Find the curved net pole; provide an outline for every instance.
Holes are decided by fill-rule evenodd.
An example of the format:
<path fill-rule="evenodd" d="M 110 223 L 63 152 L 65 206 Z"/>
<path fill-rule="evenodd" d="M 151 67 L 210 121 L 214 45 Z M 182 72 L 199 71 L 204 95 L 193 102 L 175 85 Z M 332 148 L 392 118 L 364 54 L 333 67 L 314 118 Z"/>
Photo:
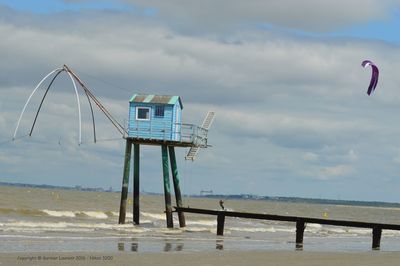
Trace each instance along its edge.
<path fill-rule="evenodd" d="M 76 95 L 78 108 L 79 124 L 79 139 L 78 144 L 80 145 L 82 142 L 82 128 L 81 117 L 81 113 L 80 102 L 78 93 L 75 81 L 71 74 L 64 68 L 63 68 L 68 74 L 73 84 Z"/>
<path fill-rule="evenodd" d="M 27 106 L 31 99 L 34 94 L 43 82 L 50 76 L 54 73 L 58 71 L 63 70 L 63 68 L 58 68 L 52 71 L 43 78 L 38 84 L 32 92 L 25 104 L 23 108 L 19 117 L 15 131 L 14 132 L 13 139 L 14 141 L 20 124 L 20 122 Z"/>
<path fill-rule="evenodd" d="M 92 99 L 99 108 L 105 115 L 118 131 L 123 135 L 127 133 L 123 126 L 117 121 L 101 103 L 91 92 L 83 83 L 80 79 L 73 71 L 67 67 L 69 66 L 64 65 L 64 69 L 71 75 L 74 77 L 84 90 L 87 95 Z"/>
<path fill-rule="evenodd" d="M 33 132 L 33 130 L 35 125 L 40 111 L 45 98 L 46 97 L 49 90 L 52 85 L 57 77 L 61 72 L 66 71 L 63 69 L 61 70 L 59 70 L 55 76 L 54 76 L 49 84 L 43 97 L 40 104 L 38 109 L 33 123 L 29 134 L 27 135 L 31 136 Z"/>
<path fill-rule="evenodd" d="M 92 117 L 93 129 L 94 143 L 98 142 L 97 141 L 96 136 L 96 130 L 95 121 L 94 114 L 91 101 L 88 94 L 86 90 L 84 88 L 84 91 L 86 95 L 90 108 Z"/>

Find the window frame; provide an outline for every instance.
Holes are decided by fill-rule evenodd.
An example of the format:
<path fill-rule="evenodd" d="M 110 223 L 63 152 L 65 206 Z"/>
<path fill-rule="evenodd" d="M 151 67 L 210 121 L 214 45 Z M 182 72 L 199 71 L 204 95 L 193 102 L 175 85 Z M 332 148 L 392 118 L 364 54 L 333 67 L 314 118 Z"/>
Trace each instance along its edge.
<path fill-rule="evenodd" d="M 156 105 L 155 108 L 155 112 L 154 116 L 157 118 L 164 118 L 165 116 L 165 106 L 163 105 Z M 158 115 L 158 112 L 157 111 L 162 109 L 162 115 Z"/>
<path fill-rule="evenodd" d="M 136 106 L 136 120 L 141 121 L 150 121 L 151 119 L 151 107 L 140 106 Z M 149 118 L 139 118 L 138 116 L 139 112 L 139 109 L 146 109 L 148 110 Z"/>

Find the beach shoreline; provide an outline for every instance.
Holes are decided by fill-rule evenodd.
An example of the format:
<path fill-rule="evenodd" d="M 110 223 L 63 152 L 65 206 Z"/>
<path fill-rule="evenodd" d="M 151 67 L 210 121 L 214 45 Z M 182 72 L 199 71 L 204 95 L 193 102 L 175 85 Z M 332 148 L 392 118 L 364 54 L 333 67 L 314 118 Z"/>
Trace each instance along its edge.
<path fill-rule="evenodd" d="M 167 266 L 194 265 L 231 265 L 235 266 L 244 265 L 254 265 L 277 266 L 282 265 L 311 266 L 315 265 L 334 266 L 338 265 L 345 266 L 361 265 L 366 266 L 378 265 L 383 266 L 391 266 L 398 265 L 400 258 L 400 252 L 387 252 L 379 251 L 357 252 L 320 252 L 298 251 L 217 251 L 213 252 L 171 252 L 151 253 L 141 252 L 137 253 L 115 252 L 24 252 L 0 253 L 0 265 L 5 265 L 9 266 L 14 265 L 66 265 L 70 266 L 75 265 L 97 266 L 106 265 L 163 265 Z"/>

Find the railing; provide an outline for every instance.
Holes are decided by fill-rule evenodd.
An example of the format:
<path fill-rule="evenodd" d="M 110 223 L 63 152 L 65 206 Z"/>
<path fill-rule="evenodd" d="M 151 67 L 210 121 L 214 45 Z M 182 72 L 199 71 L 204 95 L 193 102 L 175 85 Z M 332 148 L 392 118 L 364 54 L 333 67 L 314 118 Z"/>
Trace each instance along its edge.
<path fill-rule="evenodd" d="M 191 124 L 177 123 L 173 124 L 169 123 L 152 123 L 152 121 L 139 121 L 135 120 L 135 125 L 128 128 L 128 137 L 154 140 L 173 141 L 185 143 L 190 143 L 196 146 L 203 147 L 207 147 L 207 138 L 208 130 L 196 125 Z"/>
<path fill-rule="evenodd" d="M 294 222 L 296 223 L 296 248 L 302 250 L 305 227 L 306 223 L 311 223 L 329 225 L 351 227 L 368 228 L 372 229 L 372 249 L 380 249 L 380 243 L 382 234 L 382 230 L 400 230 L 400 224 L 392 224 L 372 223 L 356 221 L 323 219 L 307 217 L 289 216 L 267 214 L 225 211 L 219 211 L 215 210 L 179 207 L 175 207 L 176 211 L 179 212 L 213 215 L 217 216 L 217 235 L 223 236 L 224 232 L 225 217 L 230 217 L 245 218 L 267 220 Z"/>

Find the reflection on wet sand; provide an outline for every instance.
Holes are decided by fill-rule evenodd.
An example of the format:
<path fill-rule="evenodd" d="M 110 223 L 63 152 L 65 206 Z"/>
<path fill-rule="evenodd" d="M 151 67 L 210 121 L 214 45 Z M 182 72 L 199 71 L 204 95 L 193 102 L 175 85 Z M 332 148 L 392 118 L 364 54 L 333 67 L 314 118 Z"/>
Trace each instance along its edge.
<path fill-rule="evenodd" d="M 223 250 L 224 248 L 224 243 L 223 239 L 217 239 L 216 242 L 216 249 L 219 250 Z"/>
<path fill-rule="evenodd" d="M 166 239 L 162 251 L 166 252 L 181 251 L 184 249 L 184 243 L 181 242 L 181 240 L 170 240 Z M 139 240 L 132 237 L 131 241 L 121 240 L 119 240 L 124 242 L 119 242 L 117 243 L 117 247 L 118 251 L 129 251 L 125 249 L 125 245 L 131 246 L 130 247 L 130 251 L 133 252 L 138 252 L 139 250 Z"/>
<path fill-rule="evenodd" d="M 118 251 L 125 251 L 125 243 L 121 242 L 119 242 L 117 247 L 118 249 Z"/>
<path fill-rule="evenodd" d="M 295 248 L 296 246 L 295 250 L 300 251 L 304 250 L 303 249 L 303 244 L 301 243 L 296 243 L 296 244 Z"/>
<path fill-rule="evenodd" d="M 137 252 L 138 250 L 139 244 L 138 246 L 138 242 L 135 238 L 135 242 L 134 240 L 131 244 L 131 251 L 133 252 Z"/>
<path fill-rule="evenodd" d="M 172 241 L 167 239 L 168 240 L 165 240 L 164 252 L 177 251 L 182 251 L 184 246 L 185 245 L 181 242 L 177 242 L 177 240 L 173 240 Z M 178 240 L 179 241 L 181 241 L 182 240 Z M 175 245 L 175 249 L 174 247 Z"/>

